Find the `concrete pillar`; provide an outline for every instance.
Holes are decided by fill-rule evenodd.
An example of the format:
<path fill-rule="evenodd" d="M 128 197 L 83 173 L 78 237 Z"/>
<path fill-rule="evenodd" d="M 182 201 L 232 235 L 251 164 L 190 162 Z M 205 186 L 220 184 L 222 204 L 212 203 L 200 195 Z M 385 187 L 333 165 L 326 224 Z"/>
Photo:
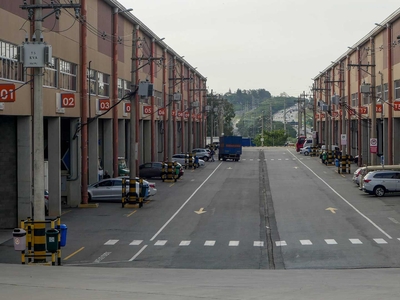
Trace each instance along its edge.
<path fill-rule="evenodd" d="M 393 121 L 393 137 L 399 137 L 400 135 L 400 118 L 394 118 Z M 400 151 L 393 151 L 393 164 L 400 164 Z M 393 146 L 395 150 L 398 149 L 400 149 L 400 139 L 398 138 L 393 138 Z"/>
<path fill-rule="evenodd" d="M 102 141 L 101 145 L 102 145 L 103 154 L 101 158 L 103 165 L 104 172 L 108 171 L 109 175 L 113 177 L 114 177 L 113 172 L 113 132 L 112 125 L 113 127 L 112 120 L 110 119 L 104 119 L 104 120 L 99 121 L 103 123 L 103 128 Z M 118 174 L 115 174 L 115 177 L 118 177 Z"/>
<path fill-rule="evenodd" d="M 59 117 L 49 118 L 48 121 L 48 180 L 49 202 L 49 216 L 61 216 L 61 163 L 60 165 L 61 157 L 61 121 Z"/>
<path fill-rule="evenodd" d="M 32 129 L 32 120 L 30 116 L 25 117 L 18 117 L 17 120 L 17 178 L 18 186 L 17 184 L 18 192 L 18 216 L 17 221 L 26 219 L 32 215 L 32 184 L 33 186 L 32 177 L 32 135 L 31 137 Z"/>
<path fill-rule="evenodd" d="M 150 162 L 151 160 L 151 150 L 152 152 L 151 145 L 151 140 L 155 137 L 152 137 L 151 132 L 151 121 L 147 120 L 145 121 L 143 121 L 143 137 L 141 140 L 143 143 L 143 150 L 144 148 L 143 155 L 143 160 L 139 163 Z"/>
<path fill-rule="evenodd" d="M 125 120 L 123 119 L 121 120 L 119 120 L 118 129 L 118 156 L 121 157 L 126 157 L 126 141 L 125 124 Z"/>
<path fill-rule="evenodd" d="M 61 189 L 62 197 L 66 199 L 67 205 L 71 207 L 77 207 L 82 202 L 81 187 L 81 139 L 78 133 L 75 137 L 76 128 L 80 122 L 80 118 L 70 119 L 70 167 L 69 176 L 63 175 L 61 179 Z"/>
<path fill-rule="evenodd" d="M 89 185 L 94 183 L 98 181 L 99 180 L 98 175 L 98 164 L 99 152 L 98 147 L 99 133 L 98 135 L 99 129 L 99 121 L 100 120 L 96 119 L 91 121 L 88 125 L 88 175 L 89 173 L 88 183 Z"/>

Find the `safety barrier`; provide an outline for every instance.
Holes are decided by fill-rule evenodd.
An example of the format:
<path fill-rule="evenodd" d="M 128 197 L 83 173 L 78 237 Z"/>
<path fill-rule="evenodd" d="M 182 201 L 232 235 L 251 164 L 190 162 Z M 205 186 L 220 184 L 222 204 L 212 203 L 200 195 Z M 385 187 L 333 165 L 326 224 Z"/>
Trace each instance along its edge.
<path fill-rule="evenodd" d="M 162 173 L 161 178 L 164 183 L 165 180 L 169 181 L 173 181 L 176 182 L 179 176 L 179 169 L 176 162 L 168 162 L 165 164 L 163 164 L 162 169 Z M 178 173 L 177 171 L 178 169 Z"/>
<path fill-rule="evenodd" d="M 143 201 L 145 194 L 144 196 L 142 192 L 143 186 L 143 179 L 134 179 L 122 178 L 122 207 L 124 208 L 126 204 L 139 204 L 140 209 L 143 205 Z M 134 180 L 134 184 L 130 184 L 130 180 Z"/>
<path fill-rule="evenodd" d="M 344 174 L 346 173 L 350 174 L 351 170 L 351 166 L 350 155 L 338 155 L 335 159 L 335 164 L 338 169 L 338 173 L 340 174 Z"/>
<path fill-rule="evenodd" d="M 14 249 L 21 252 L 21 263 L 25 265 L 27 257 L 29 264 L 44 264 L 48 263 L 46 258 L 51 256 L 51 264 L 55 265 L 57 256 L 57 264 L 61 266 L 61 247 L 66 245 L 66 226 L 62 224 L 59 216 L 54 218 L 48 218 L 43 221 L 35 221 L 32 219 L 22 220 L 20 224 L 21 229 L 15 229 L 13 233 L 14 237 Z M 51 225 L 47 231 L 46 229 L 46 225 Z"/>

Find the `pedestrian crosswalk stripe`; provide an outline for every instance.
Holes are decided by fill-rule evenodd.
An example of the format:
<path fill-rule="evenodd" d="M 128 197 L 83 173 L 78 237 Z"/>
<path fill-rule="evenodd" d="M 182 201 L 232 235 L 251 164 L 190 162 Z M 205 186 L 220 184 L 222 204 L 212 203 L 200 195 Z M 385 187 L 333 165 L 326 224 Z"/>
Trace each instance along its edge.
<path fill-rule="evenodd" d="M 338 243 L 333 239 L 325 239 L 325 241 L 326 243 L 331 245 L 336 244 Z"/>
<path fill-rule="evenodd" d="M 229 246 L 238 246 L 239 245 L 239 241 L 230 241 L 229 244 Z"/>
<path fill-rule="evenodd" d="M 180 246 L 189 246 L 191 242 L 192 241 L 181 241 L 179 245 Z"/>
<path fill-rule="evenodd" d="M 352 244 L 362 244 L 361 240 L 357 239 L 349 239 Z"/>
<path fill-rule="evenodd" d="M 140 245 L 143 241 L 144 240 L 134 240 L 128 245 Z"/>
<path fill-rule="evenodd" d="M 153 245 L 158 246 L 164 246 L 167 242 L 167 240 L 159 240 Z"/>
<path fill-rule="evenodd" d="M 263 247 L 264 246 L 264 242 L 262 241 L 254 241 L 253 246 L 259 247 Z"/>
<path fill-rule="evenodd" d="M 387 240 L 386 242 L 385 240 L 381 238 L 378 238 L 373 240 L 378 244 L 387 244 Z"/>
<path fill-rule="evenodd" d="M 300 243 L 303 245 L 312 245 L 312 242 L 309 240 L 300 240 Z"/>
<path fill-rule="evenodd" d="M 206 241 L 204 245 L 205 246 L 214 246 L 215 245 L 215 241 Z"/>
<path fill-rule="evenodd" d="M 287 245 L 286 241 L 277 241 L 275 242 L 277 247 L 283 246 L 287 246 Z"/>
<path fill-rule="evenodd" d="M 120 240 L 109 240 L 103 245 L 114 245 Z"/>

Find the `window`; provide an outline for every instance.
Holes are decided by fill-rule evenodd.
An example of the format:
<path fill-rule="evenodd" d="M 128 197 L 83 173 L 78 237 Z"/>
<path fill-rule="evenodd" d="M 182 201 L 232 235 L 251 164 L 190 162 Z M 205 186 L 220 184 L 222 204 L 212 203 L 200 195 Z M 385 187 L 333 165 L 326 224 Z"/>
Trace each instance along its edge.
<path fill-rule="evenodd" d="M 47 65 L 45 68 L 45 71 L 43 80 L 43 84 L 44 86 L 53 87 L 58 87 L 57 82 L 57 78 L 58 74 L 57 69 L 58 65 L 57 64 L 57 58 L 52 57 L 52 61 L 51 65 Z"/>
<path fill-rule="evenodd" d="M 381 86 L 376 86 L 376 97 L 377 99 L 381 98 Z"/>
<path fill-rule="evenodd" d="M 395 82 L 394 80 L 395 94 L 395 100 L 400 100 L 400 80 L 396 80 Z"/>
<path fill-rule="evenodd" d="M 123 79 L 118 78 L 118 98 L 121 99 L 127 94 L 130 93 L 130 82 Z"/>
<path fill-rule="evenodd" d="M 383 98 L 384 101 L 388 100 L 388 84 L 386 84 L 388 83 L 384 84 L 384 100 Z"/>
<path fill-rule="evenodd" d="M 358 104 L 358 96 L 357 98 L 358 94 L 357 93 L 353 93 L 355 94 L 352 94 L 351 101 L 351 105 L 352 107 L 356 107 Z"/>
<path fill-rule="evenodd" d="M 89 90 L 90 94 L 95 95 L 97 95 L 96 82 L 97 71 L 93 70 L 87 70 L 87 77 L 89 80 Z"/>
<path fill-rule="evenodd" d="M 77 91 L 77 65 L 60 59 L 60 75 L 59 88 L 62 89 L 74 91 Z"/>
<path fill-rule="evenodd" d="M 98 72 L 98 95 L 107 96 L 109 96 L 109 80 L 110 76 L 106 74 Z"/>
<path fill-rule="evenodd" d="M 24 81 L 25 75 L 24 77 L 24 72 L 23 65 L 17 61 L 17 46 L 0 40 L 0 78 L 18 81 Z"/>

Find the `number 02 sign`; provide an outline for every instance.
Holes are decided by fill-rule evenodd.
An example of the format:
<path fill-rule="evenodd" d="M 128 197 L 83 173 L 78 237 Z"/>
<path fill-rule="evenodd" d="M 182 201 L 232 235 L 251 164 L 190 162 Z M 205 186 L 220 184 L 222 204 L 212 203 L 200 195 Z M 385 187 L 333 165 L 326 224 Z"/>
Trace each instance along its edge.
<path fill-rule="evenodd" d="M 61 96 L 61 107 L 66 108 L 70 108 L 75 107 L 75 94 L 71 93 L 62 93 Z"/>
<path fill-rule="evenodd" d="M 0 84 L 0 102 L 13 102 L 16 100 L 15 93 L 15 85 L 13 84 Z"/>

